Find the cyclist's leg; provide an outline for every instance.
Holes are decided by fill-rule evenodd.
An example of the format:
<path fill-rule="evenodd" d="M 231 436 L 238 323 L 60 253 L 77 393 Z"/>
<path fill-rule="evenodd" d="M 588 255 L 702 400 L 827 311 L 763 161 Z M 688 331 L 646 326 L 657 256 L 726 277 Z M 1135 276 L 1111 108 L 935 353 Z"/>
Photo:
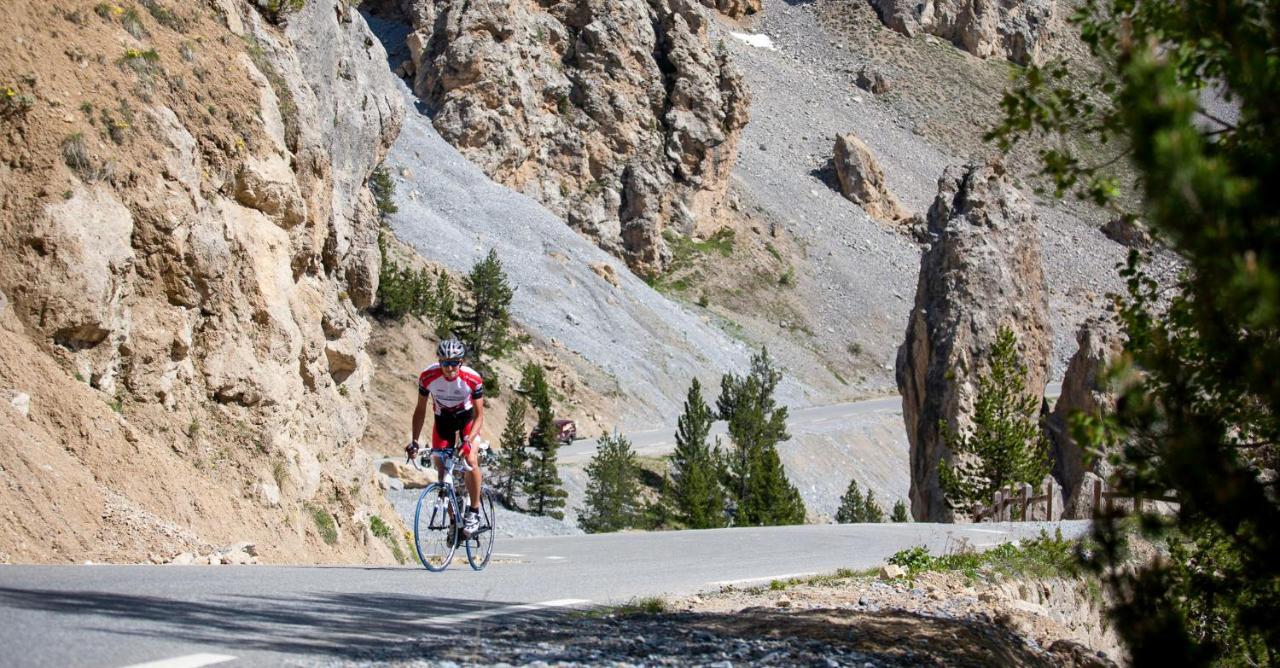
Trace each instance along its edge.
<path fill-rule="evenodd" d="M 477 449 L 468 445 L 464 453 L 465 460 L 472 469 L 465 474 L 465 480 L 469 498 L 469 508 L 478 510 L 480 503 L 480 494 L 482 487 L 482 474 L 479 463 Z M 461 429 L 462 434 L 473 438 L 479 435 L 473 432 L 474 420 L 470 420 Z"/>
<path fill-rule="evenodd" d="M 433 455 L 437 451 L 446 448 L 451 444 L 454 437 L 454 433 L 447 430 L 447 424 L 444 435 L 441 432 L 441 415 L 434 416 L 431 440 L 431 447 Z M 445 473 L 442 460 L 438 457 L 433 456 L 431 458 L 437 473 L 437 481 L 442 481 Z"/>

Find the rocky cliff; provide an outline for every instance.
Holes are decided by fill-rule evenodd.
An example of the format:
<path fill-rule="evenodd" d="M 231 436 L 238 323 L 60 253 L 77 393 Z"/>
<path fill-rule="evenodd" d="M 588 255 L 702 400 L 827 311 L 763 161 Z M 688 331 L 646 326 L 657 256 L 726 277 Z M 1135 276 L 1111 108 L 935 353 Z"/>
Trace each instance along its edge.
<path fill-rule="evenodd" d="M 710 17 L 695 0 L 568 0 L 534 3 L 513 3 L 497 0 L 398 0 L 394 4 L 415 30 L 407 37 L 411 60 L 404 69 L 441 135 L 498 182 L 530 196 L 640 272 L 659 271 L 670 258 L 662 233 L 669 228 L 681 235 L 714 228 L 736 155 L 739 134 L 747 120 L 748 93 L 724 50 L 713 46 L 708 37 Z M 749 3 L 723 3 L 727 12 Z"/>
<path fill-rule="evenodd" d="M 1106 374 L 1107 366 L 1116 360 L 1123 348 L 1124 340 L 1116 323 L 1102 318 L 1091 318 L 1082 325 L 1077 333 L 1078 349 L 1069 362 L 1062 384 L 1062 391 L 1046 424 L 1053 447 L 1054 476 L 1062 486 L 1065 503 L 1064 516 L 1079 517 L 1077 500 L 1085 473 L 1095 473 L 1106 479 L 1110 473 L 1108 464 L 1105 459 L 1086 453 L 1071 435 L 1071 423 L 1074 413 L 1095 417 L 1115 410 L 1116 394 L 1107 384 Z"/>
<path fill-rule="evenodd" d="M 937 198 L 926 216 L 931 245 L 922 257 L 915 300 L 906 332 L 906 339 L 898 351 L 896 371 L 910 446 L 912 513 L 918 521 L 951 521 L 952 515 L 939 486 L 938 465 L 949 454 L 939 424 L 956 433 L 969 429 L 978 378 L 984 372 L 987 354 L 1002 326 L 1015 332 L 1022 359 L 1027 368 L 1027 389 L 1039 399 L 1048 378 L 1052 340 L 1039 241 L 1033 212 L 998 164 L 948 168 L 939 181 Z"/>
<path fill-rule="evenodd" d="M 69 1 L 18 5 L 8 14 L 18 36 L 0 46 L 0 71 L 16 73 L 32 103 L 23 113 L 1 117 L 0 196 L 0 288 L 9 300 L 0 354 L 0 390 L 30 396 L 27 410 L 5 412 L 0 441 L 0 506 L 13 520 L 0 535 L 0 560 L 137 560 L 246 539 L 269 561 L 313 561 L 383 554 L 369 544 L 366 516 L 385 507 L 352 445 L 365 429 L 364 395 L 369 384 L 368 327 L 359 310 L 372 302 L 378 277 L 377 214 L 365 181 L 398 132 L 403 112 L 390 88 L 384 53 L 359 15 L 342 0 L 310 0 L 298 11 L 268 18 L 244 0 L 219 0 L 206 4 L 151 2 L 139 7 Z M 48 498 L 64 521 L 46 517 Z"/>
<path fill-rule="evenodd" d="M 1038 61 L 1050 35 L 1050 22 L 1054 19 L 1056 0 L 892 0 L 869 0 L 884 24 L 894 30 L 910 37 L 921 33 L 930 34 L 949 41 L 968 52 L 982 58 L 1002 56 L 1013 62 L 1025 65 Z"/>

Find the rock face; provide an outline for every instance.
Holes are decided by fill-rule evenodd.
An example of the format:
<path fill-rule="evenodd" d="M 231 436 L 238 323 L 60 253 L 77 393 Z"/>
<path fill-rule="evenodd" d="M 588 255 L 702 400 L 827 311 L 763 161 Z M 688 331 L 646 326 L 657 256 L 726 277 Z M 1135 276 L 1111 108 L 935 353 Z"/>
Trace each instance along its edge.
<path fill-rule="evenodd" d="M 896 371 L 910 447 L 912 513 L 918 521 L 948 521 L 954 518 L 939 487 L 938 461 L 951 457 L 938 426 L 941 421 L 957 433 L 970 427 L 978 377 L 984 372 L 988 352 L 1002 326 L 1014 331 L 1023 363 L 1028 368 L 1027 387 L 1034 396 L 1041 397 L 1049 371 L 1051 336 L 1038 235 L 1030 206 L 1011 184 L 999 165 L 948 167 L 939 181 L 939 191 L 926 219 L 931 245 L 922 257 L 915 302 L 903 344 L 898 351 Z"/>
<path fill-rule="evenodd" d="M 1054 16 L 1056 1 L 1050 0 L 869 0 L 884 24 L 891 29 L 908 36 L 925 33 L 944 39 L 972 54 L 984 58 L 1002 56 L 1013 62 L 1025 65 L 1038 61 L 1043 47 L 1049 37 L 1049 24 Z"/>
<path fill-rule="evenodd" d="M 159 63 L 148 81 L 117 65 L 34 60 L 0 49 L 0 64 L 8 71 L 34 71 L 50 87 L 76 91 L 75 106 L 131 116 L 118 137 L 106 137 L 82 116 L 31 114 L 0 130 L 24 136 L 30 151 L 4 169 L 0 213 L 0 281 L 25 334 L 5 339 L 0 356 L 39 349 L 43 366 L 65 371 L 44 380 L 39 405 L 53 413 L 74 397 L 95 396 L 98 409 L 111 405 L 128 443 L 118 443 L 94 430 L 93 448 L 67 465 L 88 468 L 96 484 L 122 490 L 120 506 L 139 516 L 170 518 L 200 535 L 237 529 L 260 532 L 279 558 L 315 560 L 327 553 L 304 551 L 305 533 L 264 529 L 266 521 L 250 512 L 222 514 L 261 488 L 267 504 L 293 510 L 320 492 L 340 488 L 354 514 L 357 496 L 376 500 L 371 482 L 352 486 L 352 470 L 367 478 L 349 448 L 365 429 L 369 360 L 364 348 L 370 328 L 359 310 L 373 302 L 379 269 L 378 218 L 366 181 L 399 132 L 403 111 L 379 45 L 358 13 L 342 0 L 310 0 L 281 27 L 270 24 L 246 2 L 193 3 L 177 9 L 187 21 L 184 35 L 143 17 Z M 238 473 L 200 482 L 199 511 L 191 512 L 185 482 L 132 490 L 130 481 L 156 475 L 142 460 L 186 476 L 209 466 L 214 454 Z M 116 22 L 94 22 L 62 34 L 67 46 L 114 42 L 126 35 Z M 20 435 L 32 457 L 53 433 L 53 458 L 64 449 L 56 435 L 76 428 L 66 421 L 34 424 Z M 71 169 L 59 155 L 59 140 L 75 132 L 95 170 Z M 127 540 L 123 540 L 98 559 L 131 559 Z M 34 560 L 75 550 L 39 540 L 51 554 L 27 553 Z M 92 406 L 81 405 L 74 413 L 90 418 Z M 25 52 L 62 51 L 63 43 Z M 22 12 L 13 21 L 46 20 Z"/>
<path fill-rule="evenodd" d="M 730 17 L 737 18 L 758 13 L 762 8 L 762 0 L 701 0 L 703 5 L 713 8 Z"/>
<path fill-rule="evenodd" d="M 572 0 L 511 3 L 504 0 L 399 0 L 399 7 L 415 29 L 406 40 L 412 55 L 413 84 L 440 134 L 496 180 L 534 198 L 640 272 L 659 270 L 670 257 L 662 236 L 668 224 L 680 235 L 713 228 L 737 153 L 738 137 L 747 120 L 748 92 L 725 52 L 712 47 L 708 38 L 708 16 L 695 0 Z M 726 2 L 726 8 L 751 4 Z"/>
<path fill-rule="evenodd" d="M 883 171 L 866 145 L 854 134 L 837 135 L 833 159 L 841 194 L 847 199 L 861 206 L 869 215 L 882 221 L 893 222 L 907 217 L 906 212 L 888 189 Z"/>
<path fill-rule="evenodd" d="M 1108 320 L 1092 318 L 1082 325 L 1076 336 L 1079 348 L 1070 361 L 1063 380 L 1062 391 L 1047 424 L 1053 446 L 1054 476 L 1062 486 L 1067 500 L 1066 517 L 1077 517 L 1079 512 L 1086 509 L 1077 508 L 1078 493 L 1086 473 L 1094 473 L 1105 479 L 1110 471 L 1105 459 L 1095 458 L 1088 462 L 1082 449 L 1071 436 L 1070 418 L 1076 412 L 1094 416 L 1114 410 L 1116 397 L 1105 385 L 1104 374 L 1108 364 L 1117 358 L 1123 348 L 1124 341 L 1115 324 Z"/>

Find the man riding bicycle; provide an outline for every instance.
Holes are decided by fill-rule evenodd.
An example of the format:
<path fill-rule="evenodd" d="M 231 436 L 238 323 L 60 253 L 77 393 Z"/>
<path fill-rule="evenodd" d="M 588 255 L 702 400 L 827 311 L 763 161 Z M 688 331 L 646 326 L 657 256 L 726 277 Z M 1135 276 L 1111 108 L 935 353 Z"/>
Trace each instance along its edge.
<path fill-rule="evenodd" d="M 438 362 L 426 368 L 418 378 L 418 400 L 412 418 L 412 439 L 406 450 L 411 460 L 419 451 L 418 439 L 424 424 L 427 397 L 431 397 L 434 411 L 434 420 L 431 446 L 433 451 L 452 447 L 460 433 L 462 445 L 459 453 L 471 468 L 464 477 L 469 497 L 469 506 L 464 515 L 463 533 L 469 536 L 479 528 L 479 510 L 482 479 L 477 454 L 471 445 L 474 436 L 478 436 L 483 419 L 483 379 L 477 372 L 461 363 L 465 353 L 465 346 L 455 338 L 441 340 L 437 348 Z M 433 457 L 439 478 L 445 475 L 440 457 Z"/>

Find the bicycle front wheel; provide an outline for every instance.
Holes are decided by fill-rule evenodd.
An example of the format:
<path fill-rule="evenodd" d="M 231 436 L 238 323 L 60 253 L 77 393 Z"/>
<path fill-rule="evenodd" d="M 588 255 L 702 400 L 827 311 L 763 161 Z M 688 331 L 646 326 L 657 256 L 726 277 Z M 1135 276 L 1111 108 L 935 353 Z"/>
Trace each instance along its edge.
<path fill-rule="evenodd" d="M 415 547 L 420 561 L 429 571 L 438 572 L 445 570 L 452 560 L 456 548 L 459 528 L 454 510 L 457 507 L 454 490 L 437 483 L 433 483 L 425 488 L 418 500 L 414 520 L 414 537 Z"/>
<path fill-rule="evenodd" d="M 472 568 L 478 571 L 484 569 L 490 560 L 496 532 L 494 493 L 486 486 L 482 491 L 480 502 L 479 521 L 479 527 L 476 532 L 467 538 L 465 544 L 468 561 Z"/>

